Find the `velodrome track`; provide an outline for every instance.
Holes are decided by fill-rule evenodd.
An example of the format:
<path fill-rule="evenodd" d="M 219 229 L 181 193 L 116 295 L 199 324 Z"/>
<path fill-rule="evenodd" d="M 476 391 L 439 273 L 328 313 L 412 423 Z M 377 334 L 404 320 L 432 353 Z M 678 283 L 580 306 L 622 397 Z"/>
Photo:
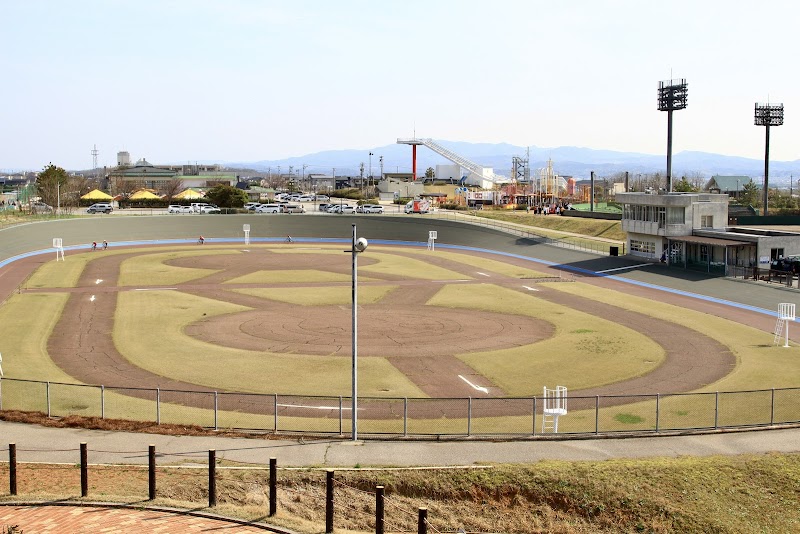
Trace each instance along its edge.
<path fill-rule="evenodd" d="M 216 240 L 244 239 L 243 224 L 251 225 L 250 239 L 270 238 L 281 239 L 290 234 L 293 238 L 338 239 L 349 243 L 353 224 L 358 224 L 358 234 L 368 239 L 425 244 L 430 230 L 438 231 L 437 244 L 476 248 L 532 259 L 581 276 L 603 273 L 598 280 L 618 290 L 638 294 L 656 288 L 661 296 L 657 300 L 689 299 L 714 314 L 728 316 L 734 309 L 756 311 L 743 321 L 769 332 L 774 328 L 779 302 L 797 302 L 799 292 L 772 285 L 748 283 L 643 262 L 631 257 L 608 257 L 542 244 L 533 239 L 517 237 L 491 228 L 425 216 L 331 215 L 251 215 L 187 216 L 177 215 L 129 216 L 115 214 L 80 218 L 29 223 L 0 230 L 0 285 L 19 284 L 28 273 L 7 260 L 23 254 L 49 250 L 55 237 L 61 237 L 69 255 L 69 247 L 88 248 L 92 241 L 108 240 L 111 247 L 138 242 L 156 242 L 160 240 L 185 240 L 194 243 L 200 234 L 212 243 Z M 38 264 L 54 257 L 43 253 L 35 259 Z M 792 339 L 797 341 L 797 334 L 790 333 Z"/>

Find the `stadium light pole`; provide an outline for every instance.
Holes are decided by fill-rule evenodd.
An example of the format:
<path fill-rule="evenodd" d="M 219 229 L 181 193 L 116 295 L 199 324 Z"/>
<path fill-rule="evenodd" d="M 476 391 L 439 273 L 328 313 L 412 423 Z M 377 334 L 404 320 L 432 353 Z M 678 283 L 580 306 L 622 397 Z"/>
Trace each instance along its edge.
<path fill-rule="evenodd" d="M 669 80 L 659 82 L 658 93 L 658 107 L 659 111 L 668 111 L 668 117 L 667 149 L 666 192 L 672 192 L 672 111 L 685 109 L 687 105 L 688 85 L 685 78 L 678 80 Z"/>
<path fill-rule="evenodd" d="M 755 114 L 754 123 L 758 126 L 765 126 L 766 131 L 765 148 L 763 207 L 763 216 L 768 215 L 768 187 L 769 165 L 769 154 L 770 126 L 779 126 L 783 124 L 784 116 L 784 108 L 783 104 L 763 104 L 755 103 Z"/>
<path fill-rule="evenodd" d="M 357 255 L 367 249 L 368 241 L 364 238 L 357 238 L 357 233 L 356 224 L 352 224 L 352 238 L 351 245 L 352 265 L 351 291 L 352 297 L 352 399 L 351 403 L 352 433 L 352 441 L 357 441 L 358 437 L 357 424 L 357 380 L 358 376 L 357 363 L 357 336 L 358 338 L 357 321 Z"/>

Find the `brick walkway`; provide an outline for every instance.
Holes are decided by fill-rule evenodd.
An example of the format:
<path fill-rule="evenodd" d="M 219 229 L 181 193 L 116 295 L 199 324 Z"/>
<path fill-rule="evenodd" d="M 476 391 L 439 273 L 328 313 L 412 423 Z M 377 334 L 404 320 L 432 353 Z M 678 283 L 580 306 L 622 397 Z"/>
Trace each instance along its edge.
<path fill-rule="evenodd" d="M 253 525 L 241 524 L 221 518 L 198 517 L 162 510 L 145 510 L 125 508 L 94 506 L 54 506 L 50 505 L 30 506 L 10 506 L 0 506 L 0 528 L 4 534 L 6 528 L 15 525 L 25 534 L 56 533 L 78 534 L 147 532 L 160 534 L 201 532 L 208 531 L 237 533 L 264 532 L 268 529 Z M 282 531 L 269 529 L 272 533 Z"/>

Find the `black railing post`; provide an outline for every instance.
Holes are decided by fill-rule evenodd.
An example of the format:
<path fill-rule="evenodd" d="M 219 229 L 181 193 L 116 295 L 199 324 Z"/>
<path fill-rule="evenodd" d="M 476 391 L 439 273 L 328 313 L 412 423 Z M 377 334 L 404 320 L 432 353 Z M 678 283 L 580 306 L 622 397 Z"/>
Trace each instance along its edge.
<path fill-rule="evenodd" d="M 149 467 L 148 472 L 148 478 L 149 482 L 148 489 L 149 500 L 154 500 L 156 497 L 156 462 L 155 445 L 149 445 L 148 452 Z"/>
<path fill-rule="evenodd" d="M 9 443 L 9 472 L 10 494 L 13 496 L 17 495 L 17 471 L 16 448 L 16 443 Z"/>
<path fill-rule="evenodd" d="M 375 513 L 375 534 L 384 534 L 384 486 L 376 486 L 375 491 L 376 504 Z"/>
<path fill-rule="evenodd" d="M 427 534 L 427 508 L 421 506 L 418 510 L 418 521 L 417 534 Z"/>
<path fill-rule="evenodd" d="M 269 463 L 269 516 L 271 517 L 275 515 L 277 510 L 277 458 L 271 457 Z"/>
<path fill-rule="evenodd" d="M 87 443 L 83 442 L 84 443 L 80 443 L 80 466 L 81 488 L 81 497 L 88 497 L 88 454 Z"/>
<path fill-rule="evenodd" d="M 334 504 L 334 470 L 327 470 L 326 475 L 326 510 L 325 514 L 326 520 L 326 525 L 325 534 L 333 534 Z"/>
<path fill-rule="evenodd" d="M 216 488 L 216 457 L 214 449 L 210 449 L 208 453 L 208 503 L 209 507 L 215 507 L 217 503 Z"/>

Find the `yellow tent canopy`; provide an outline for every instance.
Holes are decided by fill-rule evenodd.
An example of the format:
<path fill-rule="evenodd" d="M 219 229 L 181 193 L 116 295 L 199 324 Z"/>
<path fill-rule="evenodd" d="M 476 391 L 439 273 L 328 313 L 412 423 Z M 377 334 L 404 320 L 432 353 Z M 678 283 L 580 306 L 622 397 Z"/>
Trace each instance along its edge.
<path fill-rule="evenodd" d="M 110 195 L 109 195 L 98 189 L 94 189 L 80 198 L 90 200 L 110 200 L 114 198 Z"/>
<path fill-rule="evenodd" d="M 192 199 L 203 198 L 203 196 L 200 192 L 190 188 L 188 188 L 173 197 L 175 199 Z"/>
<path fill-rule="evenodd" d="M 129 196 L 130 200 L 136 200 L 155 199 L 159 199 L 160 197 L 147 190 L 140 190 Z"/>

